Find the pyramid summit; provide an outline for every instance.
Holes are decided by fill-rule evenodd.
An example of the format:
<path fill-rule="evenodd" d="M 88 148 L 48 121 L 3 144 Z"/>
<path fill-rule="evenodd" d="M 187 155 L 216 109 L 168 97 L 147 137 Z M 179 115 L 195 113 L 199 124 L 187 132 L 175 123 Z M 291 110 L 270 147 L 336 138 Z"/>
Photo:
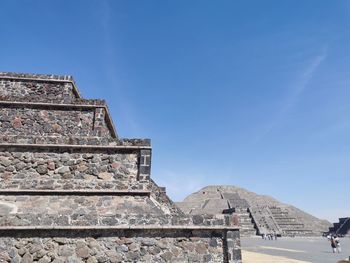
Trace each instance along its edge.
<path fill-rule="evenodd" d="M 0 262 L 180 262 L 241 262 L 239 227 L 234 224 L 231 215 L 214 215 L 210 216 L 186 215 L 170 200 L 163 188 L 158 186 L 151 178 L 152 148 L 149 139 L 119 139 L 105 100 L 83 99 L 72 77 L 51 75 L 12 73 L 0 73 Z"/>

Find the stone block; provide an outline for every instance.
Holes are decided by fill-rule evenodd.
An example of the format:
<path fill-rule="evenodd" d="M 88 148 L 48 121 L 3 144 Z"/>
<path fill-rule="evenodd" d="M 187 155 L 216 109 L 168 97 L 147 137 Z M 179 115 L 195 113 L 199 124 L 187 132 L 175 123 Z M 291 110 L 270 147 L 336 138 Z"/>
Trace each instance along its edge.
<path fill-rule="evenodd" d="M 139 173 L 142 174 L 150 174 L 150 170 L 151 170 L 150 166 L 145 166 L 141 165 L 139 168 Z"/>

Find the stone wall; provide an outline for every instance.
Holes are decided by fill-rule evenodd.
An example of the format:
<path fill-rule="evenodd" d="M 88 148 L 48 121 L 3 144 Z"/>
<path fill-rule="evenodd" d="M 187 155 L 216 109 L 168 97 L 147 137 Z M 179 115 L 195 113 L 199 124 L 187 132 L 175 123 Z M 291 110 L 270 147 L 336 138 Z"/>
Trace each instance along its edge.
<path fill-rule="evenodd" d="M 231 217 L 226 215 L 214 216 L 203 215 L 187 216 L 182 213 L 167 196 L 164 187 L 160 187 L 150 179 L 152 152 L 149 139 L 119 139 L 116 132 L 106 104 L 101 100 L 86 100 L 81 98 L 72 77 L 60 76 L 0 73 L 0 262 L 22 263 L 41 262 L 69 263 L 80 262 L 211 262 L 241 263 L 240 253 L 239 232 Z"/>
<path fill-rule="evenodd" d="M 16 228 L 25 226 L 37 229 L 41 228 L 48 229 L 52 227 L 65 229 L 66 226 L 75 227 L 84 227 L 88 226 L 95 227 L 100 227 L 104 226 L 112 228 L 120 226 L 130 226 L 148 228 L 152 229 L 154 227 L 167 229 L 171 227 L 200 229 L 204 226 L 214 228 L 231 228 L 230 224 L 226 219 L 218 217 L 214 215 L 188 216 L 180 216 L 173 214 L 165 214 L 145 197 L 136 197 L 137 203 L 133 208 L 132 197 L 122 203 L 115 198 L 114 201 L 119 202 L 117 210 L 115 207 L 108 211 L 110 206 L 108 200 L 104 200 L 101 197 L 87 198 L 87 200 L 94 199 L 101 203 L 102 208 L 94 208 L 89 204 L 84 207 L 83 197 L 68 197 L 60 199 L 56 197 L 40 199 L 45 201 L 47 206 L 53 198 L 52 206 L 57 209 L 64 208 L 62 214 L 52 213 L 55 211 L 45 208 L 33 208 L 33 213 L 28 213 L 31 207 L 21 207 L 12 201 L 16 199 L 11 197 L 6 200 L 0 201 L 0 228 L 12 227 Z M 67 207 L 67 205 L 58 203 L 59 200 L 63 200 L 69 198 L 73 199 Z M 19 200 L 25 201 L 29 197 L 21 196 Z M 99 215 L 95 211 L 103 211 Z M 129 207 L 127 213 L 124 211 Z M 35 199 L 34 197 L 30 202 Z"/>
<path fill-rule="evenodd" d="M 67 137 L 57 136 L 42 137 L 44 136 L 16 135 L 4 135 L 0 134 L 0 143 L 21 144 L 48 144 L 53 145 L 57 144 L 62 145 L 104 145 L 108 146 L 109 145 L 123 145 L 123 140 L 116 140 L 112 138 L 106 137 L 95 136 L 95 137 L 91 136 L 85 137 L 87 136 L 71 136 Z"/>
<path fill-rule="evenodd" d="M 74 152 L 63 152 L 37 151 L 0 151 L 0 187 L 3 189 L 118 189 L 122 190 L 129 189 L 141 189 L 145 188 L 146 180 L 138 184 L 139 168 L 138 160 L 139 158 L 139 151 L 109 153 L 105 151 L 88 151 L 84 153 L 80 148 Z"/>
<path fill-rule="evenodd" d="M 37 81 L 31 80 L 7 79 L 0 79 L 0 100 L 26 101 L 37 102 L 43 102 L 47 101 L 59 103 L 72 103 L 76 100 L 76 96 L 73 92 L 73 87 L 72 83 L 68 82 Z"/>
<path fill-rule="evenodd" d="M 69 75 L 62 75 L 46 74 L 28 73 L 8 72 L 0 72 L 0 79 L 10 79 L 8 78 L 17 79 L 29 79 L 37 81 L 44 80 L 63 81 L 71 82 L 74 83 L 73 77 Z"/>
<path fill-rule="evenodd" d="M 15 107 L 9 108 L 0 108 L 0 132 L 2 136 L 7 135 L 15 135 L 24 136 L 28 135 L 36 137 L 37 136 L 54 136 L 58 137 L 67 136 L 97 136 L 112 137 L 105 122 L 104 109 L 94 108 L 95 109 L 75 110 L 71 109 L 67 110 L 61 110 L 53 109 L 49 110 L 45 109 Z"/>
<path fill-rule="evenodd" d="M 160 231 L 153 231 L 151 234 L 144 230 L 140 231 L 127 231 L 111 232 L 106 236 L 94 237 L 95 232 L 75 234 L 79 237 L 72 237 L 72 232 L 60 233 L 62 235 L 55 237 L 21 237 L 20 239 L 13 237 L 0 238 L 0 262 L 32 262 L 47 263 L 51 262 L 58 263 L 70 262 L 75 263 L 82 262 L 97 263 L 112 262 L 173 262 L 183 263 L 192 262 L 227 262 L 230 257 L 233 261 L 232 251 L 227 250 L 227 245 L 221 237 L 223 234 L 212 231 L 208 231 L 200 233 L 193 231 L 183 231 L 179 230 L 175 231 L 164 230 Z M 234 243 L 236 247 L 240 245 L 237 236 L 230 241 Z M 241 260 L 237 259 L 233 262 L 238 262 Z M 18 232 L 17 237 L 21 235 Z M 11 246 L 10 250 L 6 249 Z"/>
<path fill-rule="evenodd" d="M 12 225 L 19 226 L 38 226 L 69 225 L 73 226 L 80 225 L 104 225 L 131 224 L 128 222 L 138 215 L 150 214 L 154 217 L 163 213 L 154 203 L 150 202 L 148 196 L 126 196 L 96 195 L 92 196 L 52 195 L 37 196 L 29 195 L 0 195 L 0 226 Z M 143 220 L 145 224 L 150 220 Z M 56 211 L 60 211 L 59 215 Z M 129 215 L 127 217 L 122 215 Z"/>

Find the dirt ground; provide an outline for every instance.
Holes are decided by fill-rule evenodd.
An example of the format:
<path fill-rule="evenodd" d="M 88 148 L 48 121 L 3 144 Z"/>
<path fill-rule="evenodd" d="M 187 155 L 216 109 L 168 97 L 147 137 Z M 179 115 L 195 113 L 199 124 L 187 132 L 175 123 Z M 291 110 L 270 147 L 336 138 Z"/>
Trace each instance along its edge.
<path fill-rule="evenodd" d="M 290 259 L 286 257 L 269 255 L 255 252 L 246 251 L 242 250 L 242 255 L 243 263 L 308 263 L 311 261 L 302 261 L 298 260 Z"/>

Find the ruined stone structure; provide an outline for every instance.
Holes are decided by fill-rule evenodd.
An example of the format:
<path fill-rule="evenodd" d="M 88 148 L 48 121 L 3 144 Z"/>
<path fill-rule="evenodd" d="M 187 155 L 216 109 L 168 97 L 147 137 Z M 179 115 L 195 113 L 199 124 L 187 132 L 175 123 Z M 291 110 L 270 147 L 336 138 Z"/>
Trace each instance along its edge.
<path fill-rule="evenodd" d="M 267 196 L 262 196 L 234 186 L 208 186 L 190 195 L 182 202 L 177 203 L 184 213 L 192 215 L 215 214 L 232 214 L 237 216 L 237 220 L 241 228 L 241 235 L 246 236 L 268 234 L 273 234 L 283 236 L 319 236 L 328 228 L 329 223 L 314 217 L 292 206 L 283 204 L 272 198 Z"/>
<path fill-rule="evenodd" d="M 344 236 L 350 236 L 350 217 L 346 217 L 342 218 L 339 218 L 339 222 L 333 223 L 333 226 L 329 228 L 329 232 L 330 234 L 334 234 Z"/>
<path fill-rule="evenodd" d="M 58 76 L 0 73 L 0 262 L 38 262 L 42 263 L 55 262 L 204 262 L 241 262 L 239 231 L 230 215 L 207 216 L 203 215 L 184 215 L 168 198 L 163 188 L 157 186 L 151 179 L 151 150 L 150 141 L 145 139 L 119 139 L 116 132 L 106 104 L 103 100 L 82 99 L 72 77 Z"/>

